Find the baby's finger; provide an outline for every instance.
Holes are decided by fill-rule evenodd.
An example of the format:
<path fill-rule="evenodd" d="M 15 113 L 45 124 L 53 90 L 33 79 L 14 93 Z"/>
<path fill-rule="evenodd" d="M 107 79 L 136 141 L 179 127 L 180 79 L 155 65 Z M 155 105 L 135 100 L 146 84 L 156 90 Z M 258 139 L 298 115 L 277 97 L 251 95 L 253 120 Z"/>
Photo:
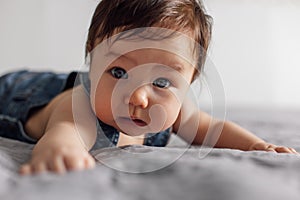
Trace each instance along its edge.
<path fill-rule="evenodd" d="M 48 169 L 46 163 L 42 162 L 36 164 L 32 167 L 33 169 L 33 173 L 38 173 L 38 174 L 47 172 Z"/>
<path fill-rule="evenodd" d="M 19 170 L 19 174 L 22 175 L 30 175 L 32 173 L 32 169 L 30 164 L 25 164 L 21 166 Z"/>
<path fill-rule="evenodd" d="M 64 160 L 65 164 L 67 169 L 72 170 L 81 170 L 85 168 L 85 164 L 84 159 L 80 158 L 82 157 L 71 156 L 69 157 L 65 157 Z"/>
<path fill-rule="evenodd" d="M 293 148 L 289 148 L 291 152 L 295 154 L 300 154 Z"/>
<path fill-rule="evenodd" d="M 66 168 L 63 157 L 61 156 L 55 156 L 53 160 L 48 163 L 50 163 L 49 165 L 52 171 L 62 174 L 66 172 Z"/>
<path fill-rule="evenodd" d="M 281 153 L 293 153 L 289 148 L 281 146 L 279 146 L 275 148 L 276 152 Z"/>
<path fill-rule="evenodd" d="M 268 152 L 275 152 L 277 151 L 273 148 L 270 147 L 265 150 Z"/>
<path fill-rule="evenodd" d="M 85 161 L 85 166 L 87 169 L 91 169 L 95 167 L 95 161 L 93 157 L 89 156 Z"/>

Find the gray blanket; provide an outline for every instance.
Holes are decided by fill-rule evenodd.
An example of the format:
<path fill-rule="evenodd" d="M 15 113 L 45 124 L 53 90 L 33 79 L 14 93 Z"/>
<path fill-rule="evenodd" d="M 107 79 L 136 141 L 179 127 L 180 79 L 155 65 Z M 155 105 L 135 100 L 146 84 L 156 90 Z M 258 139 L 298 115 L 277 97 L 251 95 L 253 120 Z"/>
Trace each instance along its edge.
<path fill-rule="evenodd" d="M 116 148 L 109 148 L 98 150 L 91 153 L 97 158 L 101 158 L 104 162 L 98 162 L 96 169 L 80 172 L 71 172 L 62 176 L 49 173 L 41 175 L 22 177 L 17 174 L 18 167 L 30 157 L 30 153 L 33 146 L 28 144 L 3 138 L 0 138 L 0 200 L 40 200 L 61 199 L 65 200 L 112 199 L 137 200 L 158 199 L 187 199 L 246 200 L 250 199 L 295 200 L 299 199 L 300 191 L 300 155 L 270 153 L 257 151 L 249 152 L 226 149 L 212 149 L 207 148 L 201 149 L 202 153 L 210 152 L 203 158 L 199 158 L 200 149 L 195 146 L 184 151 L 185 147 L 175 142 L 165 148 L 134 146 L 129 146 L 122 149 Z M 249 129 L 267 141 L 292 147 L 300 152 L 300 111 L 272 111 L 238 110 L 228 113 L 228 119 L 236 122 Z M 178 155 L 182 155 L 171 164 L 158 170 L 147 173 L 127 173 L 113 169 L 111 166 L 122 169 L 132 169 L 136 172 L 144 172 L 159 165 L 165 161 Z M 142 154 L 147 154 L 146 158 L 137 158 Z M 131 152 L 130 156 L 123 152 Z"/>

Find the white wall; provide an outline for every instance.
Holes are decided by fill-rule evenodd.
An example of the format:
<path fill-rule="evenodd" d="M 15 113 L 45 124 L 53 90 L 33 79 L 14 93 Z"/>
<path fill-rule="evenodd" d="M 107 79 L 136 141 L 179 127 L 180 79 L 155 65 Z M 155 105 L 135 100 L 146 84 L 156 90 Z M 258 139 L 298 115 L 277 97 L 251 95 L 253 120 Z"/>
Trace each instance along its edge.
<path fill-rule="evenodd" d="M 67 71 L 73 69 L 82 64 L 84 56 L 84 46 L 90 19 L 97 3 L 95 0 L 8 0 L 0 0 L 0 53 L 1 57 L 0 62 L 0 72 L 10 71 L 16 68 L 20 68 L 27 66 L 30 68 L 42 70 L 51 69 L 61 71 Z"/>
<path fill-rule="evenodd" d="M 227 0 L 223 1 L 217 0 L 204 0 L 208 11 L 214 17 L 213 41 L 209 52 L 210 58 L 221 74 L 225 88 L 227 105 L 250 106 L 273 106 L 300 108 L 300 63 L 300 0 Z M 98 1 L 92 0 L 0 0 L 0 73 L 2 73 L 27 66 L 31 68 L 41 70 L 52 69 L 58 71 L 67 71 L 75 69 L 83 63 L 84 51 L 84 45 L 91 16 Z"/>
<path fill-rule="evenodd" d="M 241 105 L 245 104 L 250 105 L 290 107 L 300 107 L 300 59 L 299 55 L 300 49 L 300 0 L 228 0 L 224 1 L 212 0 L 205 0 L 207 9 L 214 19 L 213 41 L 210 51 L 210 57 L 222 75 L 228 104 Z"/>

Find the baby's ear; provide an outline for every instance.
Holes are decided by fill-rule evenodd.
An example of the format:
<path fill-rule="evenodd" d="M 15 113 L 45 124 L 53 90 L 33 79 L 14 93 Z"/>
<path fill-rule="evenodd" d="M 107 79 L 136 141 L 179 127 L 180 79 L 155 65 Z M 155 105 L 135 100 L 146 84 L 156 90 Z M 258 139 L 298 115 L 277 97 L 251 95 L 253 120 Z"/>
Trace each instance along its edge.
<path fill-rule="evenodd" d="M 192 83 L 200 76 L 200 72 L 195 66 L 195 68 L 192 78 L 191 83 Z"/>

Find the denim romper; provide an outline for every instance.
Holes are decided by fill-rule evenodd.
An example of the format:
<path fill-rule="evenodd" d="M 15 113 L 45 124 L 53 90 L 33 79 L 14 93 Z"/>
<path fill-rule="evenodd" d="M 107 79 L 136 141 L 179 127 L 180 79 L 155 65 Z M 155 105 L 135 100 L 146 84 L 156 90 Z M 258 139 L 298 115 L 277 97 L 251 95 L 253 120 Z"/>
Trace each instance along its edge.
<path fill-rule="evenodd" d="M 63 73 L 43 72 L 33 72 L 24 70 L 3 75 L 0 79 L 0 136 L 25 142 L 35 144 L 37 141 L 26 134 L 24 129 L 24 125 L 31 113 L 47 104 L 56 96 L 66 90 L 82 83 L 88 95 L 89 91 L 89 84 L 88 73 L 82 72 L 74 72 L 67 74 Z M 116 146 L 119 136 L 119 132 L 115 128 L 104 123 L 98 119 L 97 122 L 97 138 L 95 143 L 91 150 L 112 146 Z M 151 146 L 166 146 L 170 137 L 170 129 L 156 133 L 148 133 L 144 141 L 144 145 Z M 78 74 L 80 81 L 75 81 L 77 76 Z"/>

